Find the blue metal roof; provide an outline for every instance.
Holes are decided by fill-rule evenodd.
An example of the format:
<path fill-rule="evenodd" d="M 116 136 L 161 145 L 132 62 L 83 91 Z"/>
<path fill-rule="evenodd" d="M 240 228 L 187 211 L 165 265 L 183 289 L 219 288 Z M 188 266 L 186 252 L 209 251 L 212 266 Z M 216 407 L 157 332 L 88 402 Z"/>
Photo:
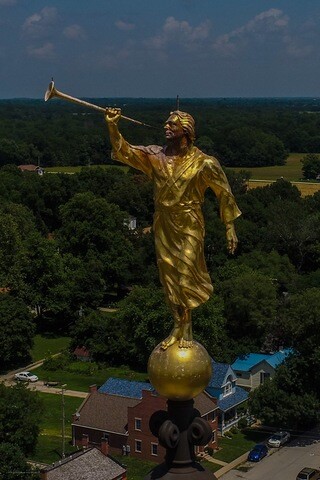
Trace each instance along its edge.
<path fill-rule="evenodd" d="M 122 379 L 114 378 L 109 378 L 98 390 L 99 393 L 104 393 L 126 397 L 140 399 L 142 398 L 142 391 L 147 390 L 151 391 L 154 390 L 151 384 L 146 382 L 142 382 L 132 381 Z"/>
<path fill-rule="evenodd" d="M 213 373 L 207 388 L 221 388 L 225 381 L 225 379 L 229 369 L 231 368 L 229 364 L 216 362 L 212 359 L 211 360 Z"/>
<path fill-rule="evenodd" d="M 269 354 L 251 353 L 250 354 L 238 357 L 235 361 L 231 366 L 234 370 L 239 371 L 249 371 L 255 366 L 261 362 L 266 361 L 271 367 L 275 368 L 284 361 L 287 356 L 291 353 L 291 349 L 285 349 L 287 350 L 280 351 L 273 354 Z"/>
<path fill-rule="evenodd" d="M 248 399 L 248 394 L 245 390 L 240 387 L 236 386 L 235 389 L 235 393 L 230 394 L 224 398 L 220 400 L 217 401 L 218 406 L 221 411 L 225 412 L 237 405 Z"/>

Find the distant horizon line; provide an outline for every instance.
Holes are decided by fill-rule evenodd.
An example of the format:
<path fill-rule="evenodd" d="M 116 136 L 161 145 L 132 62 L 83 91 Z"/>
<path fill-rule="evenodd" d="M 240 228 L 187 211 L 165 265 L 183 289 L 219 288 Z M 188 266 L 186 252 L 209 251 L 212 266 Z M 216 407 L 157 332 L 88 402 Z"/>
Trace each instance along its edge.
<path fill-rule="evenodd" d="M 301 96 L 295 95 L 291 96 L 285 95 L 280 96 L 278 95 L 272 96 L 269 95 L 265 96 L 201 96 L 183 97 L 179 96 L 179 100 L 190 100 L 199 99 L 203 100 L 210 99 L 208 100 L 217 99 L 312 99 L 316 100 L 320 99 L 320 95 L 316 96 L 308 95 L 310 96 L 300 95 Z M 176 100 L 176 97 L 168 96 L 150 97 L 152 96 L 82 96 L 78 99 L 102 99 L 106 98 L 119 99 L 137 99 L 160 100 Z M 9 97 L 5 98 L 1 97 L 0 101 L 15 100 L 41 100 L 45 101 L 43 97 L 27 97 Z"/>

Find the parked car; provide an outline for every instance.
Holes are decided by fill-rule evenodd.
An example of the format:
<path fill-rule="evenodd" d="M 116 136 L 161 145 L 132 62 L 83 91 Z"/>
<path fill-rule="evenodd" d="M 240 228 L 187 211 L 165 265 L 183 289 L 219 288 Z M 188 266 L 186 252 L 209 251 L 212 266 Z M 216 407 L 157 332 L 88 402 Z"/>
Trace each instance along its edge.
<path fill-rule="evenodd" d="M 38 377 L 30 372 L 26 371 L 22 372 L 20 372 L 15 374 L 14 376 L 15 380 L 19 381 L 34 382 L 38 381 Z"/>
<path fill-rule="evenodd" d="M 267 442 L 270 447 L 279 447 L 290 440 L 290 433 L 285 431 L 280 431 L 278 432 L 277 432 L 270 437 Z"/>
<path fill-rule="evenodd" d="M 299 473 L 296 478 L 296 480 L 316 480 L 320 479 L 320 470 L 313 468 L 304 467 Z"/>
<path fill-rule="evenodd" d="M 258 462 L 268 454 L 268 449 L 266 445 L 262 444 L 256 444 L 249 453 L 248 458 L 249 461 L 254 462 Z"/>

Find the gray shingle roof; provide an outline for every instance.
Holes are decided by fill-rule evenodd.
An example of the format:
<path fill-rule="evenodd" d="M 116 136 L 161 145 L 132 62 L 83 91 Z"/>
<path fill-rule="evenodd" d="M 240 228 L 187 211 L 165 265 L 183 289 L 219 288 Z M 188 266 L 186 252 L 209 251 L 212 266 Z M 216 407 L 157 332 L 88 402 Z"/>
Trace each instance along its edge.
<path fill-rule="evenodd" d="M 89 394 L 86 400 L 79 409 L 80 415 L 79 419 L 73 423 L 77 425 L 88 426 L 106 431 L 125 434 L 128 414 L 128 407 L 132 407 L 138 404 L 141 401 L 138 399 L 130 398 L 113 395 L 102 394 L 98 392 Z"/>
<path fill-rule="evenodd" d="M 101 451 L 95 448 L 92 448 L 75 454 L 59 462 L 57 462 L 52 466 L 41 470 L 46 472 L 48 480 L 113 480 L 124 473 L 125 469 L 109 457 L 104 455 Z"/>

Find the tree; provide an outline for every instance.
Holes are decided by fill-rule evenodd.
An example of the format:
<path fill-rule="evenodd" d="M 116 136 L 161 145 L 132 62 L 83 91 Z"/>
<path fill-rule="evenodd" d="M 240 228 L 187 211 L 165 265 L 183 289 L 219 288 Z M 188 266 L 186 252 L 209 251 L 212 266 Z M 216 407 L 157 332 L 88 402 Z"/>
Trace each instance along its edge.
<path fill-rule="evenodd" d="M 33 344 L 33 337 L 35 329 L 31 314 L 27 306 L 19 299 L 13 297 L 8 294 L 0 294 L 0 316 L 1 320 L 0 327 L 0 362 L 3 369 L 20 365 L 25 363 L 30 357 L 30 350 Z"/>
<path fill-rule="evenodd" d="M 258 348 L 268 330 L 270 324 L 273 324 L 276 316 L 277 301 L 276 286 L 271 278 L 247 267 L 243 270 L 234 271 L 234 275 L 230 278 L 218 283 L 218 293 L 223 297 L 225 305 L 225 313 L 227 320 L 227 326 L 229 334 L 232 338 L 236 338 L 239 340 L 244 337 L 254 340 Z"/>
<path fill-rule="evenodd" d="M 301 161 L 302 165 L 302 169 L 303 175 L 305 179 L 316 179 L 320 174 L 320 156 L 316 154 L 307 154 Z"/>
<path fill-rule="evenodd" d="M 0 478 L 7 480 L 25 480 L 29 478 L 35 480 L 40 478 L 37 473 L 33 471 L 31 467 L 27 462 L 25 457 L 18 446 L 14 445 L 10 443 L 2 443 L 0 446 Z"/>
<path fill-rule="evenodd" d="M 25 385 L 19 384 L 12 387 L 6 387 L 2 382 L 0 385 L 0 443 L 9 443 L 20 448 L 24 455 L 28 455 L 34 452 L 40 428 L 41 416 L 43 409 L 42 403 L 37 393 L 28 389 Z"/>
<path fill-rule="evenodd" d="M 320 349 L 320 288 L 309 288 L 299 293 L 288 296 L 287 303 L 287 308 L 284 313 L 283 328 L 286 331 L 287 337 L 294 349 L 298 352 L 305 358 L 314 358 L 314 362 L 319 355 Z M 320 369 L 320 364 L 317 368 Z"/>
<path fill-rule="evenodd" d="M 119 302 L 119 310 L 117 314 L 117 319 L 123 330 L 127 344 L 127 349 L 128 360 L 131 365 L 136 365 L 140 368 L 145 369 L 150 354 L 157 344 L 161 341 L 168 335 L 172 328 L 172 320 L 170 311 L 166 304 L 163 292 L 161 288 L 149 287 L 135 287 L 126 298 Z"/>
<path fill-rule="evenodd" d="M 108 290 L 123 285 L 127 285 L 132 277 L 131 268 L 135 254 L 132 239 L 133 235 L 124 224 L 128 214 L 122 211 L 115 204 L 109 204 L 104 198 L 96 197 L 92 192 L 78 193 L 61 207 L 61 215 L 62 225 L 57 234 L 57 240 L 62 254 L 69 253 L 82 260 L 95 257 L 103 266 L 102 278 Z"/>
<path fill-rule="evenodd" d="M 312 214 L 309 213 L 302 202 L 295 202 L 284 200 L 276 200 L 269 209 L 268 214 L 269 218 L 268 225 L 268 229 L 265 236 L 265 249 L 273 248 L 283 255 L 286 254 L 299 272 L 314 268 L 319 263 L 320 233 L 320 219 L 319 212 Z"/>
<path fill-rule="evenodd" d="M 128 354 L 127 348 L 130 341 L 126 334 L 127 324 L 123 325 L 116 315 L 112 315 L 97 311 L 92 311 L 84 316 L 79 318 L 71 330 L 71 349 L 75 349 L 78 346 L 85 346 L 89 351 L 93 359 L 99 362 L 107 362 L 113 365 L 124 364 L 130 360 L 134 363 Z"/>
<path fill-rule="evenodd" d="M 300 393 L 285 390 L 284 388 L 280 388 L 274 380 L 269 380 L 249 394 L 249 409 L 251 413 L 263 423 L 263 425 L 279 428 L 302 429 L 309 428 L 314 425 L 319 421 L 319 413 L 320 403 L 318 398 L 312 393 Z"/>
<path fill-rule="evenodd" d="M 283 144 L 279 138 L 272 134 L 266 133 L 259 129 L 246 126 L 242 126 L 229 132 L 222 154 L 226 161 L 228 166 L 255 167 L 273 165 L 283 165 L 288 154 Z"/>

